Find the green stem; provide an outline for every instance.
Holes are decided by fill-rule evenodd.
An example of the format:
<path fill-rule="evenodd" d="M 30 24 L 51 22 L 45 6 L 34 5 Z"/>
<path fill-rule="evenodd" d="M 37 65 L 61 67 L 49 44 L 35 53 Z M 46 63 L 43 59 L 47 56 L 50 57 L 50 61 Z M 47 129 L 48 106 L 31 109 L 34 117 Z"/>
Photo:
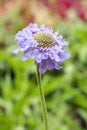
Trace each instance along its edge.
<path fill-rule="evenodd" d="M 43 117 L 45 125 L 45 130 L 48 130 L 48 123 L 47 114 L 47 110 L 44 96 L 43 88 L 41 82 L 41 74 L 39 72 L 39 65 L 37 65 L 37 80 L 39 91 L 41 101 L 42 109 Z"/>

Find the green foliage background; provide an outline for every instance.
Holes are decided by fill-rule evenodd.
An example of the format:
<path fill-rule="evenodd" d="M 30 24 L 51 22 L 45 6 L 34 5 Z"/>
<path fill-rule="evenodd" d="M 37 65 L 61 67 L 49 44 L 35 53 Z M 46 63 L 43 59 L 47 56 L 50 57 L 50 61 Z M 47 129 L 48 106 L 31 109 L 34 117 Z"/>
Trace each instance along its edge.
<path fill-rule="evenodd" d="M 71 54 L 71 58 L 63 63 L 63 69 L 59 70 L 47 71 L 43 76 L 42 74 L 42 79 L 44 90 L 47 106 L 48 111 L 49 121 L 50 130 L 87 130 L 87 23 L 85 23 L 79 20 L 76 21 L 72 23 L 62 22 L 60 22 L 56 23 L 54 27 L 53 25 L 54 30 L 59 30 L 59 33 L 63 35 L 65 40 L 69 41 L 69 46 L 67 47 L 67 51 Z M 20 54 L 17 56 L 12 55 L 12 50 L 16 48 L 16 43 L 14 39 L 14 36 L 16 32 L 24 26 L 24 25 L 23 21 L 21 17 L 19 17 L 17 12 L 11 12 L 11 13 L 8 17 L 4 17 L 0 18 L 0 130 L 44 130 L 42 122 L 41 108 L 36 79 L 36 66 L 34 65 L 34 61 L 30 59 L 23 63 L 20 59 Z M 11 31 L 8 31 L 4 26 L 6 19 L 8 22 L 8 19 L 12 19 L 13 23 L 11 27 Z"/>

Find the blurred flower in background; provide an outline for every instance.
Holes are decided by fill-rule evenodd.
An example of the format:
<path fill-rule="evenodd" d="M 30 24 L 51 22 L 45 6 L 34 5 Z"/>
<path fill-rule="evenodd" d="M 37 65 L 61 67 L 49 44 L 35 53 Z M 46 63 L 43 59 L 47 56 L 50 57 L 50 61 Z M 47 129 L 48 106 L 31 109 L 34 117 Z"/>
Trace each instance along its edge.
<path fill-rule="evenodd" d="M 67 19 L 69 17 L 67 11 L 73 8 L 76 12 L 77 16 L 83 20 L 83 21 L 87 22 L 87 2 L 86 2 L 83 0 L 71 0 L 73 1 L 67 0 L 52 0 L 54 1 L 48 0 L 43 0 L 45 1 L 41 0 L 38 0 L 41 2 L 51 10 L 58 15 L 63 19 Z"/>
<path fill-rule="evenodd" d="M 42 130 L 42 119 L 40 111 L 38 92 L 36 86 L 35 71 L 35 67 L 33 64 L 34 61 L 28 60 L 24 64 L 21 60 L 20 62 L 20 58 L 21 52 L 17 58 L 11 54 L 12 50 L 17 47 L 17 44 L 14 37 L 17 32 L 25 27 L 30 23 L 36 23 L 39 25 L 43 23 L 48 26 L 52 26 L 55 31 L 59 30 L 59 34 L 63 35 L 64 39 L 69 42 L 69 46 L 67 48 L 68 52 L 71 54 L 71 58 L 63 63 L 64 69 L 57 71 L 53 69 L 50 73 L 48 70 L 43 78 L 43 82 L 49 117 L 50 123 L 52 130 L 86 130 L 87 128 L 87 1 L 85 0 L 0 0 L 0 129 L 3 130 L 38 130 L 38 129 Z"/>

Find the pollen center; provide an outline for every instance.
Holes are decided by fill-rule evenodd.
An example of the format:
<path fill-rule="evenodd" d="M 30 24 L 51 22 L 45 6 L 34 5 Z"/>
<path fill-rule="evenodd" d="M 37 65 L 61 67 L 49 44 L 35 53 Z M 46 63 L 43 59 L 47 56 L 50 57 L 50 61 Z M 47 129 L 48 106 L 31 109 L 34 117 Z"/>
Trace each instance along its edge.
<path fill-rule="evenodd" d="M 55 41 L 53 37 L 48 33 L 44 32 L 38 32 L 34 34 L 34 39 L 38 42 L 39 46 L 44 47 L 42 48 L 48 47 L 46 48 L 51 47 L 55 45 Z"/>

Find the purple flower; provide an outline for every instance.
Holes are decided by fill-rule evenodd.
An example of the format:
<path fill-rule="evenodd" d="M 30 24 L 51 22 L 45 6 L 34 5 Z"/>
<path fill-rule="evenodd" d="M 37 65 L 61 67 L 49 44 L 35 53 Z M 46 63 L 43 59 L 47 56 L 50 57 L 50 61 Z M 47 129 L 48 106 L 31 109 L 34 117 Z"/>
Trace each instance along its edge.
<path fill-rule="evenodd" d="M 63 40 L 62 36 L 58 36 L 58 34 L 57 32 L 53 32 L 52 28 L 47 27 L 46 28 L 44 24 L 43 24 L 39 27 L 38 28 L 37 24 L 33 23 L 33 24 L 31 23 L 30 25 L 25 28 L 21 31 L 18 32 L 15 37 L 17 42 L 18 42 L 18 48 L 12 52 L 15 54 L 18 54 L 19 51 L 23 51 L 23 55 L 22 55 L 21 59 L 24 61 L 28 59 L 28 57 L 33 58 L 35 59 L 35 63 L 37 66 L 37 64 L 41 65 L 39 67 L 39 72 L 41 73 L 45 73 L 48 67 L 49 70 L 55 69 L 54 68 L 59 70 L 61 67 L 59 66 L 62 62 L 63 61 L 69 58 L 71 56 L 65 51 L 64 47 L 68 45 L 68 43 L 64 41 Z"/>

